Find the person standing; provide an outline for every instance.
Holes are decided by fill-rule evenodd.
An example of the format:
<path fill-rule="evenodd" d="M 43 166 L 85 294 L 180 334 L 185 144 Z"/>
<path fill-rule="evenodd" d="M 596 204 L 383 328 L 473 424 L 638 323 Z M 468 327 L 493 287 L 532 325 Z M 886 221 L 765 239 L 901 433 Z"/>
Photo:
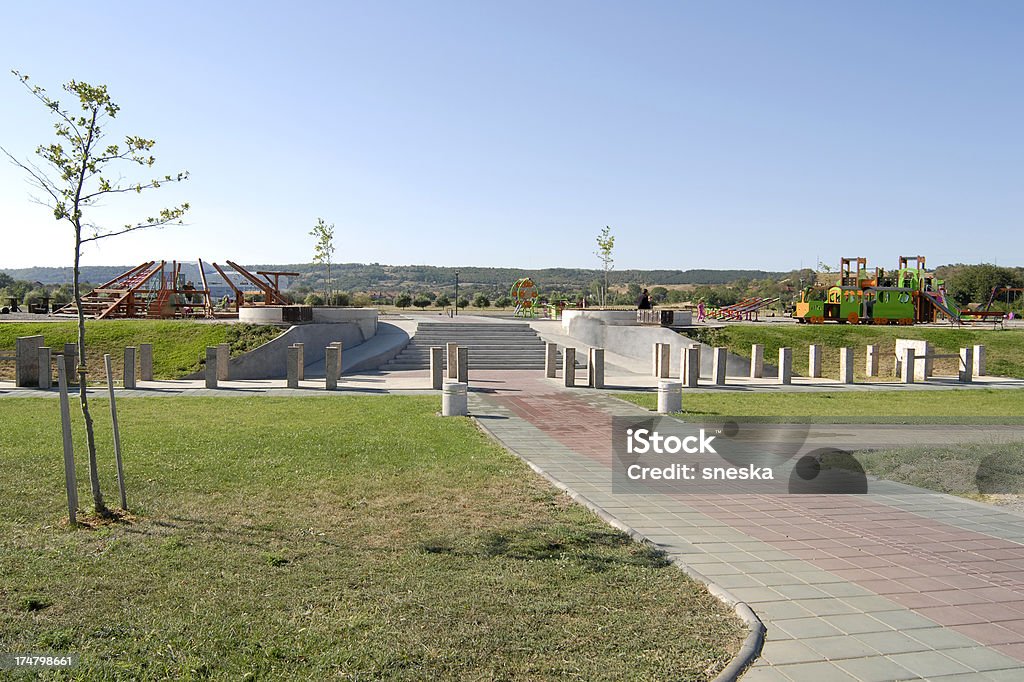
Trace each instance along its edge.
<path fill-rule="evenodd" d="M 652 307 L 650 298 L 649 293 L 647 289 L 643 289 L 637 301 L 637 310 L 650 310 Z"/>

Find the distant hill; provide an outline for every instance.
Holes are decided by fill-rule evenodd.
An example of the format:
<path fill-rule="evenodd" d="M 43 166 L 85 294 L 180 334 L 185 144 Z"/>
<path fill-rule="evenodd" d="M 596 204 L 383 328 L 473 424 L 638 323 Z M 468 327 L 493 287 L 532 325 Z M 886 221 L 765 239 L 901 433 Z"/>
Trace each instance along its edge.
<path fill-rule="evenodd" d="M 332 276 L 335 288 L 348 291 L 394 291 L 428 289 L 451 286 L 458 271 L 461 284 L 505 291 L 519 277 L 530 276 L 544 291 L 587 288 L 595 280 L 603 277 L 601 271 L 594 269 L 553 268 L 547 269 L 468 267 L 442 267 L 422 265 L 395 266 L 378 264 L 345 263 L 332 265 Z M 787 273 L 756 270 L 612 270 L 612 283 L 634 283 L 645 285 L 703 284 L 708 285 L 729 283 L 742 279 L 778 279 Z M 271 264 L 243 265 L 251 271 L 288 271 L 300 273 L 300 277 L 288 282 L 288 286 L 303 285 L 319 289 L 326 280 L 326 268 L 320 265 L 306 264 L 275 265 Z M 71 280 L 71 268 L 36 267 L 0 270 L 14 278 L 47 284 L 62 284 Z M 82 280 L 95 283 L 106 282 L 134 266 L 84 266 L 81 275 Z M 183 274 L 188 279 L 198 282 L 198 265 L 184 262 Z M 220 277 L 207 266 L 208 278 L 219 283 Z"/>

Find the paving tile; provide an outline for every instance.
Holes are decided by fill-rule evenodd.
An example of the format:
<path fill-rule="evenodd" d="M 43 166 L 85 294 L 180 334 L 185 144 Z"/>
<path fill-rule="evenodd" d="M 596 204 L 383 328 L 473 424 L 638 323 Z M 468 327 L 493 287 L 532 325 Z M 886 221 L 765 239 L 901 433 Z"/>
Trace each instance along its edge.
<path fill-rule="evenodd" d="M 825 620 L 835 627 L 839 628 L 843 632 L 847 634 L 859 634 L 871 632 L 876 632 L 889 631 L 891 628 L 868 615 L 864 614 L 851 614 L 845 615 L 828 616 Z"/>
<path fill-rule="evenodd" d="M 973 672 L 970 668 L 947 657 L 935 651 L 924 652 L 893 654 L 888 658 L 916 675 L 927 678 L 932 678 L 937 676 Z"/>
<path fill-rule="evenodd" d="M 775 620 L 771 624 L 772 629 L 777 628 L 788 634 L 791 638 L 800 639 L 807 639 L 815 637 L 824 637 L 844 634 L 839 628 L 829 623 L 825 619 L 814 617 L 786 619 Z"/>
<path fill-rule="evenodd" d="M 837 665 L 846 672 L 862 682 L 893 682 L 899 680 L 917 679 L 918 676 L 889 658 L 881 656 L 867 658 L 853 659 L 838 661 Z"/>
<path fill-rule="evenodd" d="M 820 637 L 802 640 L 803 644 L 819 654 L 819 659 L 836 660 L 869 656 L 877 656 L 879 652 L 856 637 L 845 635 L 840 636 Z"/>
<path fill-rule="evenodd" d="M 821 655 L 799 640 L 782 640 L 778 641 L 770 641 L 765 644 L 762 654 L 765 661 L 773 665 L 818 661 L 822 659 Z"/>
<path fill-rule="evenodd" d="M 1020 671 L 1022 667 L 1021 662 L 1008 657 L 989 647 L 970 647 L 966 648 L 943 648 L 943 654 L 956 661 L 965 665 L 975 671 L 982 671 L 1001 670 L 1015 668 Z M 1022 671 L 1022 678 L 1024 678 L 1024 671 Z"/>
<path fill-rule="evenodd" d="M 849 681 L 856 682 L 857 678 L 844 671 L 833 664 L 826 662 L 810 662 L 776 666 L 791 682 L 845 682 Z"/>

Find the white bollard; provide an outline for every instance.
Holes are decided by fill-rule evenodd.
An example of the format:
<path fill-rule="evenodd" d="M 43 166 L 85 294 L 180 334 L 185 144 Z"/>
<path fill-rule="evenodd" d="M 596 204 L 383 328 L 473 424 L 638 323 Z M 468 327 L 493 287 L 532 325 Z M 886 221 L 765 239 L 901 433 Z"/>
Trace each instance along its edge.
<path fill-rule="evenodd" d="M 605 384 L 605 363 L 604 359 L 606 351 L 602 348 L 591 348 L 589 352 L 588 363 L 588 385 L 593 388 L 598 389 L 604 388 Z"/>
<path fill-rule="evenodd" d="M 216 346 L 209 346 L 206 348 L 205 359 L 206 363 L 205 368 L 205 385 L 207 389 L 216 389 L 218 386 L 218 352 Z"/>
<path fill-rule="evenodd" d="M 48 347 L 41 347 L 39 350 L 39 376 L 38 385 L 40 389 L 50 389 L 52 386 L 52 366 L 51 357 L 52 349 Z"/>
<path fill-rule="evenodd" d="M 430 347 L 430 360 L 431 388 L 434 390 L 441 390 L 443 386 L 444 370 L 443 372 L 444 347 Z"/>
<path fill-rule="evenodd" d="M 677 413 L 682 411 L 682 383 L 680 382 L 665 380 L 659 380 L 658 387 L 657 411 L 661 414 Z"/>
<path fill-rule="evenodd" d="M 809 345 L 809 372 L 808 376 L 811 378 L 822 378 L 822 347 L 819 345 Z"/>
<path fill-rule="evenodd" d="M 685 357 L 684 360 L 684 382 L 688 388 L 697 388 L 699 384 L 700 372 L 700 347 L 696 345 L 692 345 L 684 350 Z"/>
<path fill-rule="evenodd" d="M 567 387 L 575 387 L 575 356 L 576 348 L 572 347 L 567 347 L 563 349 L 563 373 L 564 385 Z"/>
<path fill-rule="evenodd" d="M 853 349 L 849 347 L 842 347 L 840 350 L 840 381 L 845 384 L 854 384 L 854 356 Z"/>
<path fill-rule="evenodd" d="M 325 347 L 325 390 L 336 390 L 338 385 L 338 380 L 340 372 L 341 352 L 341 347 L 332 344 Z"/>
<path fill-rule="evenodd" d="M 764 357 L 764 344 L 752 344 L 751 351 L 750 374 L 750 379 L 759 379 L 763 378 Z"/>
<path fill-rule="evenodd" d="M 963 383 L 973 383 L 973 371 L 974 367 L 973 348 L 969 346 L 960 349 L 959 356 L 959 365 L 958 380 Z"/>
<path fill-rule="evenodd" d="M 660 377 L 660 367 L 661 349 L 662 343 L 657 342 L 652 345 L 652 376 L 656 377 Z"/>
<path fill-rule="evenodd" d="M 557 343 L 546 342 L 545 347 L 545 376 L 548 378 L 555 378 L 557 374 Z"/>
<path fill-rule="evenodd" d="M 217 367 L 218 373 L 217 378 L 220 380 L 229 380 L 230 346 L 228 343 L 217 344 Z"/>
<path fill-rule="evenodd" d="M 778 381 L 779 384 L 788 385 L 792 383 L 792 348 L 784 348 L 779 348 Z"/>
<path fill-rule="evenodd" d="M 983 345 L 975 345 L 973 348 L 973 374 L 975 377 L 986 376 L 986 347 Z"/>
<path fill-rule="evenodd" d="M 866 350 L 866 376 L 871 377 L 877 377 L 879 372 L 879 345 L 867 345 Z"/>
<path fill-rule="evenodd" d="M 126 389 L 136 389 L 136 347 L 126 347 L 124 350 L 123 387 Z"/>
<path fill-rule="evenodd" d="M 912 384 L 915 380 L 915 368 L 916 352 L 914 348 L 909 347 L 904 349 L 904 355 L 900 363 L 900 367 L 901 381 L 906 384 Z"/>
<path fill-rule="evenodd" d="M 713 364 L 712 371 L 713 383 L 717 385 L 725 385 L 726 381 L 727 359 L 727 347 L 715 347 L 713 350 Z"/>
<path fill-rule="evenodd" d="M 468 384 L 461 382 L 446 381 L 443 385 L 442 390 L 442 416 L 466 416 L 468 413 Z"/>

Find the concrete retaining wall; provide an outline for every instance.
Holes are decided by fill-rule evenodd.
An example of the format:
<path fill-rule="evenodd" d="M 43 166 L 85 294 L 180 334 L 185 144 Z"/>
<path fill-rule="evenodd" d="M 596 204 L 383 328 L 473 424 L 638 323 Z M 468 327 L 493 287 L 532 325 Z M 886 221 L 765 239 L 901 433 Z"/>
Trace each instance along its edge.
<path fill-rule="evenodd" d="M 378 310 L 370 308 L 323 307 L 312 307 L 312 324 L 356 324 L 365 338 L 369 338 L 376 334 L 378 319 Z M 283 306 L 254 306 L 240 308 L 239 315 L 239 321 L 255 324 L 284 324 Z"/>

